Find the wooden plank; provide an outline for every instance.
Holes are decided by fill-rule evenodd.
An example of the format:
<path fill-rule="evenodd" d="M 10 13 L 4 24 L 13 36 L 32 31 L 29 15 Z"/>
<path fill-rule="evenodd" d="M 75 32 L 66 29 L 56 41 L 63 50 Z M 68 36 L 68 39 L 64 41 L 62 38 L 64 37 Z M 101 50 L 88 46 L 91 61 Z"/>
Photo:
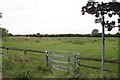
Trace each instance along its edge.
<path fill-rule="evenodd" d="M 94 61 L 101 62 L 101 59 L 91 58 L 79 57 L 81 58 L 76 58 L 78 59 L 85 60 Z M 120 64 L 120 62 L 116 60 L 104 60 L 104 62 L 109 63 L 111 63 Z"/>
<path fill-rule="evenodd" d="M 41 53 L 45 53 L 45 51 L 35 50 L 22 49 L 15 48 L 5 47 L 0 47 L 0 48 L 10 50 L 16 50 L 21 51 L 34 52 Z"/>
<path fill-rule="evenodd" d="M 79 64 L 79 66 L 88 67 L 88 68 L 99 69 L 100 71 L 101 68 L 96 67 L 92 66 L 84 65 L 83 64 Z M 106 71 L 113 72 L 110 70 L 105 69 L 105 71 Z"/>

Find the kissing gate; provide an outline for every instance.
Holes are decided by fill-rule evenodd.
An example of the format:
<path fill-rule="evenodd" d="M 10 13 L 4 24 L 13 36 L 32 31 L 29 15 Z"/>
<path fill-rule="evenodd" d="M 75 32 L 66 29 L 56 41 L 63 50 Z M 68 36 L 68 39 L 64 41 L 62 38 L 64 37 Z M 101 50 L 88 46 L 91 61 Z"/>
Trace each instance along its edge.
<path fill-rule="evenodd" d="M 74 52 L 60 51 L 46 51 L 47 55 L 46 56 L 47 62 L 47 66 L 51 69 L 52 73 L 56 74 L 60 76 L 64 76 L 70 74 L 70 75 L 74 75 L 74 77 L 78 77 L 79 75 L 78 76 L 79 72 L 79 66 L 80 60 L 76 58 L 79 58 L 79 53 Z"/>

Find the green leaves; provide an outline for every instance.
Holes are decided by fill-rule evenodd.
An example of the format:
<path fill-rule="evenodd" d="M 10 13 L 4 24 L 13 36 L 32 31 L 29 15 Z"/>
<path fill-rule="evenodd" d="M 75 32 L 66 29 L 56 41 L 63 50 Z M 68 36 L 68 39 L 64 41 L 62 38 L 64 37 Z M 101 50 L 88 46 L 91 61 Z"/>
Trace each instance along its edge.
<path fill-rule="evenodd" d="M 2 18 L 2 13 L 0 13 L 0 18 Z"/>
<path fill-rule="evenodd" d="M 113 15 L 117 15 L 116 14 L 120 16 L 120 6 L 119 8 L 120 4 L 119 2 L 110 2 L 106 3 L 100 2 L 102 3 L 94 2 L 89 2 L 85 5 L 87 6 L 83 6 L 81 11 L 83 16 L 86 12 L 87 13 L 92 15 L 96 15 L 94 16 L 97 17 L 97 18 L 101 16 L 104 16 L 105 14 L 109 16 L 110 19 Z M 108 31 L 110 31 L 115 27 L 119 27 L 119 25 L 117 26 L 115 26 L 115 21 L 109 22 L 110 23 L 106 22 L 105 24 L 105 21 L 100 22 L 104 24 L 101 25 L 104 25 L 107 29 L 108 27 Z M 120 21 L 118 18 L 118 23 L 120 23 Z"/>
<path fill-rule="evenodd" d="M 1 28 L 0 26 L 0 37 L 4 37 L 9 35 L 8 30 L 5 28 Z"/>

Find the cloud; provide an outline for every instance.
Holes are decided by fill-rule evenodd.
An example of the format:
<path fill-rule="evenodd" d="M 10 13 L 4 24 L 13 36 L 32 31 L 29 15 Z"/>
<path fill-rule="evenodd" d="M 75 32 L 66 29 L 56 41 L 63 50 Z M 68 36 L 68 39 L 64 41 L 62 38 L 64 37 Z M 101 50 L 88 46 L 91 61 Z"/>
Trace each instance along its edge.
<path fill-rule="evenodd" d="M 36 32 L 43 33 L 80 33 L 91 33 L 92 30 L 97 28 L 101 30 L 101 26 L 100 24 L 98 25 L 94 23 L 94 21 L 95 17 L 91 15 L 86 14 L 85 16 L 81 15 L 81 7 L 85 5 L 88 0 L 51 0 L 1 0 L 0 5 L 0 10 L 3 14 L 3 17 L 1 21 L 1 26 L 5 26 L 11 33 L 16 34 L 34 33 L 38 33 Z"/>

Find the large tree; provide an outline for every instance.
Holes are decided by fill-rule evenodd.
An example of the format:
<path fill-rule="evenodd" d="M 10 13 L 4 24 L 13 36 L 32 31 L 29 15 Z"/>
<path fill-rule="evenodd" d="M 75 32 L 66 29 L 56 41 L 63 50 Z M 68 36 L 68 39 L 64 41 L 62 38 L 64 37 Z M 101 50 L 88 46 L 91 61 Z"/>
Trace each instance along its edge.
<path fill-rule="evenodd" d="M 9 35 L 8 30 L 5 28 L 1 28 L 0 26 L 0 37 L 5 37 Z"/>
<path fill-rule="evenodd" d="M 116 1 L 114 0 L 114 2 L 108 2 L 109 3 L 100 2 L 102 3 L 96 2 L 93 0 L 89 0 L 87 4 L 84 6 L 83 6 L 81 11 L 83 15 L 86 13 L 93 15 L 95 15 L 96 19 L 97 17 L 99 21 L 100 19 L 102 26 L 103 26 L 109 30 L 107 31 L 111 31 L 114 27 L 118 27 L 120 30 L 120 2 L 115 2 Z M 105 15 L 108 15 L 110 18 L 115 15 L 118 15 L 119 19 L 118 17 L 118 26 L 115 25 L 116 22 L 114 21 L 108 21 L 110 20 L 105 21 Z"/>
<path fill-rule="evenodd" d="M 2 13 L 0 13 L 0 18 L 2 18 Z"/>

